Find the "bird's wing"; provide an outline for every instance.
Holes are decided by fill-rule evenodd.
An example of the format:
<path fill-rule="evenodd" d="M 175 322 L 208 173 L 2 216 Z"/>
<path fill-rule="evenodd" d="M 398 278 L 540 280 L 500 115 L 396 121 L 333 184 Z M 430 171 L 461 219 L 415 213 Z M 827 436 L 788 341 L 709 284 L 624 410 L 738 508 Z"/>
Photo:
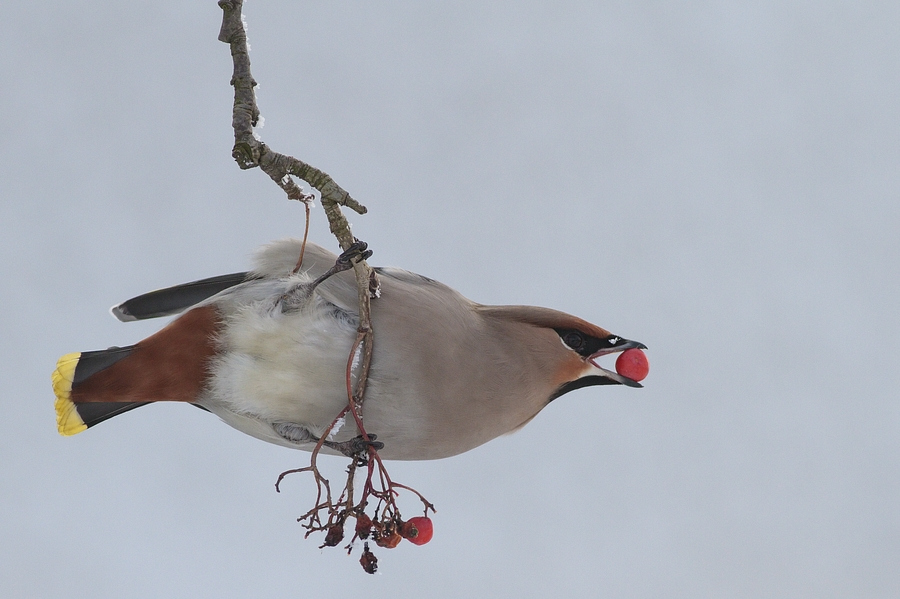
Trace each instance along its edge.
<path fill-rule="evenodd" d="M 255 268 L 250 271 L 212 277 L 149 292 L 130 299 L 112 308 L 111 312 L 119 320 L 125 322 L 175 315 L 204 301 L 225 290 L 247 282 L 263 279 L 277 279 L 285 276 L 293 270 L 300 255 L 301 241 L 294 239 L 283 239 L 267 245 L 257 254 Z M 322 297 L 350 313 L 357 312 L 357 295 L 355 279 L 351 271 L 334 275 L 322 283 L 316 290 Z M 316 278 L 334 265 L 337 255 L 322 247 L 310 242 L 306 245 L 301 270 L 311 278 Z M 430 279 L 398 269 L 388 268 L 377 268 L 379 273 L 409 284 L 437 284 Z"/>
<path fill-rule="evenodd" d="M 173 315 L 181 312 L 209 298 L 226 289 L 255 278 L 254 273 L 244 272 L 230 274 L 207 278 L 150 292 L 137 296 L 111 308 L 111 313 L 119 320 L 124 322 L 141 320 Z"/>
<path fill-rule="evenodd" d="M 300 254 L 301 241 L 293 239 L 285 239 L 265 246 L 257 255 L 255 268 L 251 271 L 217 276 L 203 279 L 141 294 L 111 308 L 111 313 L 119 320 L 125 322 L 156 318 L 178 314 L 208 299 L 225 290 L 247 282 L 265 278 L 275 279 L 289 274 L 294 267 Z M 334 254 L 316 244 L 308 243 L 304 257 L 303 268 L 310 276 L 315 277 L 324 272 L 333 265 L 336 258 Z M 344 286 L 338 285 L 338 291 Z"/>

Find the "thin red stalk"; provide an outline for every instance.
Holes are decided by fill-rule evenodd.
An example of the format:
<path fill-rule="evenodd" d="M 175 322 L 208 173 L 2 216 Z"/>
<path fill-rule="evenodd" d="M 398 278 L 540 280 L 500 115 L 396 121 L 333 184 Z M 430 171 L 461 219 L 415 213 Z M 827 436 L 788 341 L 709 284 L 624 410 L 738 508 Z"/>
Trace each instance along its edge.
<path fill-rule="evenodd" d="M 299 271 L 302 265 L 304 255 L 307 242 L 310 224 L 310 203 L 306 201 L 304 202 L 305 212 L 305 224 L 303 240 L 302 242 L 300 255 L 296 265 L 292 272 L 295 274 Z"/>

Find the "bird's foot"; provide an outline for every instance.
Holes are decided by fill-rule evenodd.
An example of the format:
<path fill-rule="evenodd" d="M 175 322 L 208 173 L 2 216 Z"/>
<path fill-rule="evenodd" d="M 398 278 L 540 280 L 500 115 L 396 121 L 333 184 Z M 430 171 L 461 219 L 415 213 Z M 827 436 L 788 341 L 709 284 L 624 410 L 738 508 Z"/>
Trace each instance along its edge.
<path fill-rule="evenodd" d="M 348 440 L 339 442 L 327 440 L 322 440 L 322 445 L 356 460 L 358 465 L 364 465 L 367 461 L 369 447 L 377 451 L 383 449 L 384 443 L 376 441 L 378 435 L 368 434 L 368 440 L 361 435 Z M 274 431 L 282 438 L 294 444 L 318 443 L 321 439 L 304 426 L 294 423 L 280 422 L 273 425 Z"/>
<path fill-rule="evenodd" d="M 353 267 L 353 264 L 369 258 L 373 252 L 367 249 L 367 243 L 363 241 L 355 239 L 353 243 L 343 252 L 339 256 L 334 265 L 312 282 L 309 286 L 310 291 L 335 274 L 349 270 Z"/>
<path fill-rule="evenodd" d="M 273 429 L 279 436 L 288 441 L 295 444 L 312 443 L 318 442 L 319 438 L 312 434 L 308 428 L 298 424 L 287 422 L 280 422 L 273 424 Z"/>
<path fill-rule="evenodd" d="M 377 451 L 384 448 L 384 443 L 376 441 L 377 435 L 373 434 L 369 434 L 367 439 L 360 435 L 349 440 L 340 442 L 324 440 L 323 445 L 340 452 L 344 455 L 353 459 L 361 466 L 367 464 L 368 456 L 370 447 Z"/>
<path fill-rule="evenodd" d="M 372 251 L 367 249 L 367 243 L 356 239 L 353 244 L 338 257 L 334 265 L 313 281 L 296 285 L 285 292 L 279 297 L 276 303 L 284 313 L 297 310 L 310 298 L 315 288 L 330 277 L 338 273 L 351 269 L 354 262 L 367 259 L 372 255 Z M 372 285 L 370 281 L 370 294 Z"/>
<path fill-rule="evenodd" d="M 357 263 L 372 256 L 372 250 L 367 250 L 368 246 L 366 242 L 354 238 L 354 242 L 337 258 L 336 267 L 346 270 L 352 267 L 353 262 Z"/>

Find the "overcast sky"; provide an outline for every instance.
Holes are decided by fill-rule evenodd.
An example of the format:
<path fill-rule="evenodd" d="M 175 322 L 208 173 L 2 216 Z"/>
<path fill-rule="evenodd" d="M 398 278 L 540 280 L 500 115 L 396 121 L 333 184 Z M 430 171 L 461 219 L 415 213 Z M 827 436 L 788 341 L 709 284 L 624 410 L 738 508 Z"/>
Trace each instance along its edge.
<path fill-rule="evenodd" d="M 644 389 L 587 387 L 554 402 L 523 430 L 451 459 L 390 465 L 392 477 L 423 492 L 438 507 L 432 543 L 379 551 L 380 573 L 370 577 L 340 549 L 320 550 L 295 521 L 311 502 L 311 481 L 295 476 L 276 495 L 273 484 L 280 471 L 303 465 L 309 455 L 257 441 L 188 406 L 154 404 L 70 438 L 57 436 L 49 376 L 60 354 L 136 342 L 164 323 L 118 323 L 108 306 L 150 289 L 247 268 L 253 250 L 269 240 L 302 234 L 302 211 L 259 171 L 241 172 L 230 157 L 231 64 L 228 47 L 216 40 L 222 13 L 214 1 L 84 2 L 32 0 L 3 7 L 0 69 L 0 252 L 6 272 L 0 281 L 3 433 L 0 437 L 0 595 L 11 597 L 458 597 L 900 597 L 900 309 L 900 4 L 893 2 L 330 2 L 254 0 L 245 6 L 266 143 L 324 169 L 371 211 L 352 218 L 355 233 L 374 249 L 373 264 L 400 266 L 443 281 L 477 302 L 542 305 L 565 310 L 648 346 L 651 370 Z M 312 240 L 335 247 L 320 209 L 315 211 Z"/>

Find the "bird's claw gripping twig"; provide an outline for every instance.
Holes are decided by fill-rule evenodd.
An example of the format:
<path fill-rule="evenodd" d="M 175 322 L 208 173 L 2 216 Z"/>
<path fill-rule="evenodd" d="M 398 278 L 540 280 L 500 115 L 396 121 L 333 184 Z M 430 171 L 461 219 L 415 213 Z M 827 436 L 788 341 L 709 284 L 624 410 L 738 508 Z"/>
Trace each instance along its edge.
<path fill-rule="evenodd" d="M 367 249 L 368 247 L 367 243 L 354 238 L 354 242 L 345 250 L 341 253 L 336 262 L 336 266 L 340 265 L 345 270 L 351 268 L 353 262 L 359 262 L 363 260 L 367 260 L 373 254 L 372 250 Z"/>
<path fill-rule="evenodd" d="M 322 444 L 332 449 L 340 452 L 344 455 L 353 459 L 361 466 L 367 464 L 369 452 L 369 447 L 377 451 L 384 448 L 384 443 L 376 441 L 377 435 L 373 434 L 369 434 L 367 439 L 361 435 L 355 437 L 347 441 L 337 442 L 325 440 Z"/>
<path fill-rule="evenodd" d="M 310 288 L 313 289 L 318 285 L 335 274 L 349 270 L 353 267 L 353 264 L 369 258 L 373 252 L 369 250 L 366 241 L 355 240 L 336 260 L 334 265 L 312 282 Z"/>

